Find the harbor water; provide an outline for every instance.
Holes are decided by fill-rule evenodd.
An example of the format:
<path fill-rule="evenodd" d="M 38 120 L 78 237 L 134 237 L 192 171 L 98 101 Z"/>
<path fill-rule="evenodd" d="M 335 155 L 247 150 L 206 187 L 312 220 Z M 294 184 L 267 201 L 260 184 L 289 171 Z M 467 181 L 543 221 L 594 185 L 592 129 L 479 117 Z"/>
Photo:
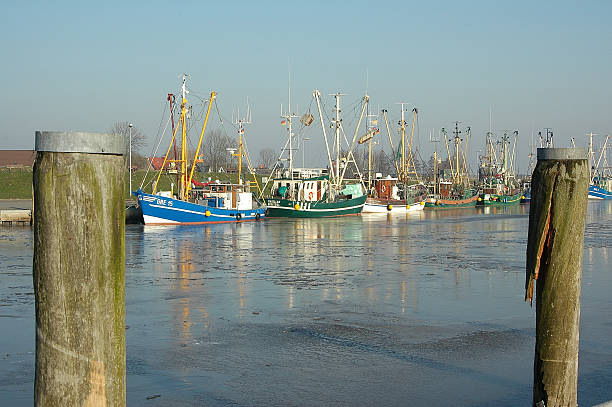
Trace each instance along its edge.
<path fill-rule="evenodd" d="M 257 222 L 203 226 L 154 226 L 126 225 L 126 283 L 127 405 L 132 406 L 385 406 L 506 406 L 531 404 L 535 334 L 535 308 L 524 302 L 525 266 L 529 206 L 417 212 L 396 216 L 377 214 L 325 219 L 273 219 Z M 589 406 L 612 400 L 612 236 L 612 202 L 589 202 L 583 269 L 578 393 L 580 405 Z M 2 227 L 0 231 L 0 406 L 30 406 L 33 399 L 34 357 L 34 300 L 32 284 L 32 230 L 28 227 Z"/>

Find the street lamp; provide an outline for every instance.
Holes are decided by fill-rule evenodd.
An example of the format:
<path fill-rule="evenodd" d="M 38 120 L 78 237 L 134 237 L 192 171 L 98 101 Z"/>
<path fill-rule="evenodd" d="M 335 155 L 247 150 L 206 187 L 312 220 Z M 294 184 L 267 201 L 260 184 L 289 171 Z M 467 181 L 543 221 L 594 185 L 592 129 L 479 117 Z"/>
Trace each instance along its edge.
<path fill-rule="evenodd" d="M 309 140 L 311 139 L 307 137 L 303 137 L 305 138 L 302 138 L 302 149 L 303 157 L 302 164 L 302 168 L 305 168 L 304 151 L 304 147 L 305 141 Z"/>
<path fill-rule="evenodd" d="M 132 141 L 132 130 L 133 124 L 129 122 L 129 194 L 131 197 L 132 189 L 132 163 L 131 159 Z"/>
<path fill-rule="evenodd" d="M 230 166 L 232 165 L 231 161 L 233 156 L 235 156 L 238 154 L 235 154 L 238 149 L 236 148 L 230 147 L 232 148 L 226 148 L 226 151 L 228 151 L 230 155 Z M 238 184 L 241 184 L 241 176 L 242 175 L 238 174 Z"/>

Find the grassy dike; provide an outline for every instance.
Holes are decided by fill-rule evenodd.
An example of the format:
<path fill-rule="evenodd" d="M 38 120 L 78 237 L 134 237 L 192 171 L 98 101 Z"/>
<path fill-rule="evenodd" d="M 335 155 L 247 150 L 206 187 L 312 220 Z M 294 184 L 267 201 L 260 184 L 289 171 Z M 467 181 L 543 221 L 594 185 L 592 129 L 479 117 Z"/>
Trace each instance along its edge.
<path fill-rule="evenodd" d="M 32 199 L 32 169 L 0 169 L 0 199 Z M 146 181 L 143 185 L 143 189 L 146 193 L 151 191 L 151 181 L 156 179 L 157 173 L 150 172 L 146 174 L 146 170 L 137 170 L 132 175 L 132 189 L 137 191 L 146 175 Z M 236 183 L 238 179 L 238 174 L 222 173 L 199 173 L 195 172 L 194 177 L 197 181 L 204 182 L 208 181 L 209 176 L 213 182 L 218 179 L 221 182 L 229 182 Z M 158 190 L 170 190 L 172 182 L 175 184 L 174 190 L 176 191 L 176 174 L 162 174 L 158 186 Z M 242 176 L 245 181 L 253 181 L 251 174 Z M 126 187 L 125 194 L 128 196 L 129 182 L 126 178 Z M 261 181 L 262 177 L 258 175 L 257 177 L 261 187 L 263 188 Z M 257 187 L 252 183 L 251 191 L 255 192 Z"/>
<path fill-rule="evenodd" d="M 32 169 L 0 169 L 0 199 L 32 199 Z"/>

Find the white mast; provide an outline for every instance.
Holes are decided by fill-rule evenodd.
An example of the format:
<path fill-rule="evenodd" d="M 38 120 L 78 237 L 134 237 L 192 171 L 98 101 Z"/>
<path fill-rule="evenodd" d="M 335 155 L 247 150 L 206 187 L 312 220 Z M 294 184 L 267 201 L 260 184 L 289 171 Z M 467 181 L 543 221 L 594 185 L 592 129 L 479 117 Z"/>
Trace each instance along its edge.
<path fill-rule="evenodd" d="M 353 154 L 353 149 L 355 145 L 357 138 L 358 131 L 364 115 L 365 110 L 369 100 L 369 96 L 365 95 L 363 99 L 363 103 L 361 111 L 357 125 L 356 125 L 352 140 L 347 155 L 346 160 L 346 164 L 343 169 L 342 175 L 338 181 L 338 187 L 340 187 L 344 178 L 344 176 L 350 160 L 354 163 L 363 187 L 363 178 L 360 172 Z M 345 131 L 342 129 L 343 133 Z"/>
<path fill-rule="evenodd" d="M 182 129 L 181 138 L 181 183 L 179 187 L 179 197 L 181 200 L 185 199 L 185 192 L 187 188 L 187 156 L 186 151 L 187 147 L 186 138 L 186 116 L 187 102 L 186 95 L 188 92 L 186 89 L 186 80 L 187 74 L 184 73 L 182 77 L 181 93 L 182 97 L 181 108 L 181 131 Z"/>
<path fill-rule="evenodd" d="M 335 133 L 334 148 L 336 149 L 336 153 L 335 180 L 336 186 L 339 187 L 340 174 L 339 170 L 340 164 L 340 134 L 341 122 L 340 115 L 341 111 L 340 106 L 340 97 L 347 94 L 335 93 L 337 94 L 330 94 L 330 96 L 334 96 L 336 100 L 335 111 L 335 119 L 333 120 L 333 124 L 335 127 Z"/>
<path fill-rule="evenodd" d="M 318 112 L 319 112 L 319 116 L 322 128 L 322 131 L 326 147 L 327 154 L 330 167 L 331 168 L 333 168 L 333 162 L 332 160 L 327 137 L 326 132 L 326 127 L 323 119 L 321 106 L 320 103 L 320 95 L 321 95 L 319 90 L 314 90 L 313 95 L 317 104 Z"/>
<path fill-rule="evenodd" d="M 401 108 L 401 121 L 400 123 L 401 141 L 402 160 L 401 167 L 403 180 L 405 180 L 406 176 L 406 169 L 405 152 L 406 154 L 405 147 L 405 122 L 404 111 L 405 113 L 404 105 L 407 102 L 400 102 Z"/>
<path fill-rule="evenodd" d="M 288 103 L 288 111 L 283 115 L 281 104 L 281 118 L 285 119 L 287 125 L 288 135 L 289 160 L 289 165 L 290 179 L 293 179 L 293 139 L 294 135 L 292 131 L 292 118 L 299 117 L 291 112 L 291 93 L 290 76 L 289 72 L 289 76 Z"/>
<path fill-rule="evenodd" d="M 292 138 L 293 138 L 291 118 L 291 92 L 290 73 L 289 69 L 288 76 L 288 115 L 287 121 L 288 119 L 289 142 L 289 156 L 290 176 L 293 180 L 293 157 Z"/>
<path fill-rule="evenodd" d="M 372 178 L 372 150 L 373 144 L 378 144 L 373 141 L 374 136 L 377 132 L 378 120 L 378 115 L 374 114 L 369 114 L 369 103 L 366 110 L 366 135 L 371 134 L 371 136 L 368 141 L 368 188 L 371 188 Z M 366 96 L 368 96 L 367 93 L 366 91 Z"/>
<path fill-rule="evenodd" d="M 245 124 L 251 124 L 251 114 L 249 102 L 247 96 L 247 114 L 246 118 L 240 118 L 239 108 L 235 121 L 234 120 L 233 124 L 238 125 L 238 141 L 239 139 L 238 148 L 238 153 L 234 154 L 232 151 L 232 156 L 238 156 L 238 184 L 242 186 L 242 180 L 241 176 L 242 170 L 242 166 L 243 146 L 242 137 L 245 132 L 244 127 Z"/>
<path fill-rule="evenodd" d="M 589 137 L 589 148 L 588 152 L 589 154 L 589 160 L 590 162 L 589 169 L 593 167 L 595 162 L 595 154 L 593 148 L 593 136 L 596 135 L 592 131 L 586 135 Z M 593 179 L 593 174 L 591 174 L 591 178 L 590 182 L 592 183 Z"/>

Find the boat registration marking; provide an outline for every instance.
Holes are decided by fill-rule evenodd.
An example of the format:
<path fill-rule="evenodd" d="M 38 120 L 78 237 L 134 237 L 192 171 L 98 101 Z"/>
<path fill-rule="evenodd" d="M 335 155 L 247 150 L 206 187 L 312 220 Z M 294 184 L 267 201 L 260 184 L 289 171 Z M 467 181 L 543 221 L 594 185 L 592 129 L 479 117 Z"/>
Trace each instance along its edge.
<path fill-rule="evenodd" d="M 205 216 L 205 213 L 202 212 L 185 209 L 175 207 L 153 204 L 149 205 L 152 207 L 169 209 L 175 211 L 179 211 L 183 212 L 196 214 L 200 215 Z M 213 214 L 214 216 L 232 218 L 232 216 L 228 215 L 217 214 Z"/>

